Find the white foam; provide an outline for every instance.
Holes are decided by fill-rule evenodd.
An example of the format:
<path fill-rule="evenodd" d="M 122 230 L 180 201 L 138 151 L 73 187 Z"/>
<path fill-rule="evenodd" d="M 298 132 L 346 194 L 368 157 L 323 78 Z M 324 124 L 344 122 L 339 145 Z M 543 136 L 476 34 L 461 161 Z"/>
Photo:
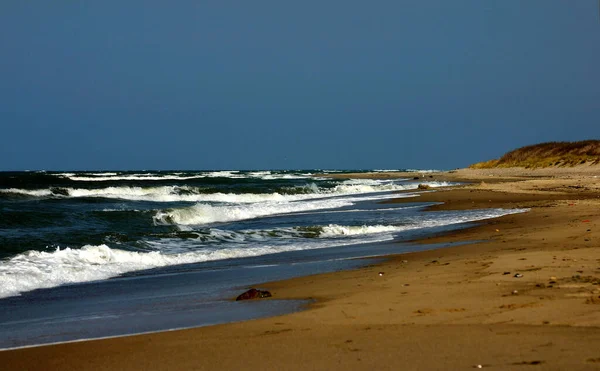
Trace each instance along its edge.
<path fill-rule="evenodd" d="M 262 174 L 259 178 L 263 180 L 274 180 L 283 179 L 287 180 L 300 179 L 304 179 L 313 178 L 311 174 L 275 174 L 272 173 L 268 174 Z"/>
<path fill-rule="evenodd" d="M 10 188 L 8 189 L 0 189 L 0 193 L 13 194 L 30 196 L 35 197 L 49 197 L 53 195 L 52 191 L 49 189 L 40 189 L 34 190 L 22 189 Z"/>
<path fill-rule="evenodd" d="M 321 235 L 325 237 L 337 236 L 342 235 L 347 236 L 351 236 L 369 234 L 379 233 L 386 232 L 394 232 L 398 231 L 400 227 L 395 226 L 381 225 L 376 225 L 348 226 L 344 226 L 331 224 L 323 228 L 323 231 Z"/>
<path fill-rule="evenodd" d="M 417 219 L 410 223 L 403 225 L 373 225 L 351 226 L 330 225 L 323 227 L 322 237 L 341 236 L 352 236 L 370 234 L 375 234 L 387 232 L 392 232 L 396 233 L 404 231 L 445 226 L 482 220 L 499 217 L 501 216 L 529 211 L 529 209 L 485 209 L 481 210 L 466 211 L 460 214 L 451 213 L 443 217 L 427 219 Z M 427 218 L 430 214 L 424 214 Z"/>
<path fill-rule="evenodd" d="M 331 189 L 321 189 L 314 184 L 302 187 L 310 193 L 294 194 L 290 195 L 277 193 L 260 194 L 248 193 L 243 194 L 227 193 L 203 193 L 201 188 L 185 186 L 133 187 L 124 186 L 97 188 L 69 188 L 41 189 L 33 190 L 12 188 L 8 189 L 0 189 L 0 193 L 25 195 L 35 197 L 53 197 L 60 198 L 69 197 L 80 198 L 85 197 L 90 198 L 109 198 L 136 201 L 169 202 L 212 202 L 245 203 L 272 201 L 294 201 L 312 199 L 333 196 L 351 195 L 384 192 L 411 190 L 418 188 L 418 183 L 400 182 L 385 180 L 360 179 L 344 181 Z M 454 185 L 455 183 L 430 181 L 424 183 L 434 188 Z"/>
<path fill-rule="evenodd" d="M 199 248 L 202 243 L 194 240 L 168 239 L 148 242 L 148 245 L 172 251 L 187 251 L 182 253 L 144 252 L 134 252 L 111 248 L 106 245 L 93 246 L 88 244 L 79 249 L 64 248 L 49 252 L 32 251 L 18 255 L 7 261 L 0 262 L 0 298 L 18 295 L 23 292 L 30 291 L 35 289 L 55 287 L 60 285 L 103 280 L 128 272 L 174 265 L 257 256 L 281 252 L 349 245 L 367 241 L 324 241 L 316 239 L 306 239 L 291 244 L 288 239 L 300 232 L 289 230 L 280 232 L 285 235 L 283 239 L 267 238 L 264 233 L 258 233 L 253 236 L 224 231 L 220 237 L 217 229 L 212 234 L 214 238 L 218 237 L 228 242 L 217 247 Z M 371 242 L 389 240 L 388 236 L 370 239 Z M 192 245 L 186 249 L 186 244 Z"/>
<path fill-rule="evenodd" d="M 245 176 L 241 174 L 239 174 L 239 171 L 217 171 L 213 172 L 210 172 L 206 174 L 207 177 L 214 178 L 218 177 L 231 178 L 245 178 Z"/>
<path fill-rule="evenodd" d="M 260 177 L 259 174 L 271 175 L 270 171 L 250 173 L 249 175 L 242 174 L 238 171 L 220 171 L 206 172 L 190 173 L 180 172 L 163 174 L 154 172 L 121 174 L 114 172 L 92 173 L 64 173 L 52 174 L 57 176 L 70 179 L 76 181 L 88 181 L 92 182 L 111 181 L 146 181 L 177 180 L 184 180 L 206 178 L 215 178 L 220 177 L 237 179 L 251 177 Z"/>
<path fill-rule="evenodd" d="M 164 175 L 158 176 L 154 174 L 140 175 L 123 175 L 119 176 L 115 175 L 103 176 L 95 174 L 89 174 L 92 176 L 71 175 L 66 177 L 71 180 L 76 181 L 89 181 L 93 182 L 112 181 L 119 181 L 123 180 L 128 181 L 150 181 L 173 180 L 186 180 L 193 179 L 204 178 L 207 176 L 205 175 L 183 176 L 179 175 Z"/>
<path fill-rule="evenodd" d="M 64 248 L 48 252 L 30 251 L 0 262 L 0 297 L 6 297 L 41 288 L 47 288 L 67 284 L 107 279 L 128 272 L 172 265 L 255 256 L 282 252 L 324 248 L 392 240 L 395 234 L 402 231 L 441 226 L 498 217 L 504 215 L 528 211 L 524 209 L 503 210 L 499 209 L 491 209 L 442 214 L 424 213 L 424 216 L 405 225 L 344 226 L 340 225 L 331 225 L 309 230 L 298 228 L 283 228 L 271 231 L 257 231 L 249 230 L 236 232 L 211 229 L 205 239 L 190 239 L 168 238 L 145 242 L 160 251 L 138 252 L 115 249 L 105 245 L 94 246 L 86 245 L 79 249 Z M 314 238 L 302 238 L 304 234 L 315 230 Z"/>
<path fill-rule="evenodd" d="M 113 172 L 104 172 L 100 173 L 87 173 L 93 176 L 115 176 L 119 173 Z"/>
<path fill-rule="evenodd" d="M 119 175 L 116 173 L 87 173 L 83 175 L 79 175 L 71 173 L 60 174 L 60 176 L 75 181 L 87 181 L 91 182 L 114 181 L 153 181 L 176 180 L 185 180 L 207 178 L 215 178 L 219 177 L 235 179 L 254 178 L 265 180 L 290 179 L 302 179 L 311 178 L 310 174 L 279 174 L 268 171 L 252 172 L 245 174 L 241 174 L 235 171 L 221 171 L 215 172 L 203 173 L 192 175 L 181 173 L 166 174 L 162 175 L 154 173 L 140 174 L 133 174 Z"/>
<path fill-rule="evenodd" d="M 251 194 L 206 193 L 199 193 L 202 189 L 184 186 L 164 186 L 160 187 L 110 187 L 98 189 L 66 189 L 70 197 L 98 197 L 122 199 L 137 201 L 170 202 L 200 202 L 198 201 L 209 202 L 247 203 L 289 199 L 290 197 L 279 193 L 265 194 Z"/>
<path fill-rule="evenodd" d="M 211 205 L 203 202 L 190 207 L 158 211 L 154 217 L 155 223 L 159 225 L 173 224 L 180 225 L 199 225 L 243 220 L 282 214 L 297 213 L 316 210 L 333 209 L 350 206 L 359 201 L 380 200 L 398 197 L 410 197 L 411 195 L 400 195 L 389 192 L 395 190 L 415 189 L 418 185 L 414 183 L 398 184 L 387 181 L 363 180 L 353 180 L 337 186 L 332 190 L 306 195 L 281 195 L 277 194 L 244 196 L 239 195 L 229 196 L 218 199 L 213 195 L 207 195 L 211 201 L 231 202 L 231 205 Z M 428 182 L 433 186 L 444 186 L 450 184 L 445 182 Z M 338 196 L 343 194 L 347 197 L 335 197 L 325 198 L 325 196 Z M 248 204 L 241 204 L 242 200 L 247 201 Z"/>
<path fill-rule="evenodd" d="M 249 177 L 260 178 L 271 175 L 273 173 L 270 171 L 254 171 L 256 172 L 251 172 L 247 174 Z"/>
<path fill-rule="evenodd" d="M 296 202 L 268 202 L 248 204 L 237 204 L 217 206 L 206 204 L 198 204 L 190 207 L 159 211 L 154 217 L 155 224 L 200 225 L 221 222 L 225 222 L 236 221 L 274 215 L 321 209 L 338 208 L 352 205 L 352 201 L 341 199 L 327 199 L 323 200 Z"/>
<path fill-rule="evenodd" d="M 79 249 L 58 249 L 52 252 L 31 251 L 14 257 L 7 261 L 0 262 L 0 297 L 13 296 L 23 292 L 41 288 L 53 287 L 65 284 L 106 279 L 130 271 L 175 264 L 185 263 L 187 259 L 182 259 L 178 256 L 170 256 L 155 252 L 143 253 L 112 249 L 105 245 L 95 246 L 86 245 Z"/>
<path fill-rule="evenodd" d="M 274 200 L 270 194 L 270 199 L 259 202 L 240 203 L 240 202 L 223 205 L 213 205 L 205 203 L 201 203 L 188 207 L 158 211 L 153 218 L 156 225 L 168 225 L 173 224 L 182 226 L 191 225 L 198 225 L 245 220 L 254 218 L 328 209 L 336 209 L 353 205 L 357 202 L 382 200 L 403 197 L 411 197 L 415 195 L 407 194 L 402 195 L 389 193 L 365 194 L 350 194 L 345 197 L 335 197 L 325 198 L 321 195 L 311 195 L 279 196 L 282 201 Z"/>
<path fill-rule="evenodd" d="M 399 191 L 412 190 L 417 189 L 419 184 L 425 184 L 433 188 L 451 186 L 457 183 L 433 181 L 418 183 L 411 182 L 411 183 L 404 182 L 400 183 L 393 181 L 366 179 L 355 179 L 346 181 L 339 185 L 335 186 L 333 193 L 344 194 L 355 194 L 380 192 Z"/>
<path fill-rule="evenodd" d="M 443 172 L 442 170 L 432 169 L 407 169 L 406 172 L 410 172 L 425 173 L 434 173 Z"/>
<path fill-rule="evenodd" d="M 67 197 L 80 198 L 109 198 L 136 201 L 169 202 L 217 202 L 240 203 L 248 203 L 268 201 L 290 201 L 311 198 L 310 194 L 302 195 L 285 195 L 277 193 L 265 194 L 255 194 L 251 193 L 245 194 L 223 193 L 201 193 L 202 189 L 185 186 L 162 186 L 160 187 L 109 187 L 93 189 L 87 188 L 72 188 L 42 189 L 35 190 L 19 189 L 12 188 L 8 189 L 0 189 L 0 193 L 23 195 L 34 197 L 50 197 L 63 198 Z M 311 197 L 323 197 L 318 194 Z"/>

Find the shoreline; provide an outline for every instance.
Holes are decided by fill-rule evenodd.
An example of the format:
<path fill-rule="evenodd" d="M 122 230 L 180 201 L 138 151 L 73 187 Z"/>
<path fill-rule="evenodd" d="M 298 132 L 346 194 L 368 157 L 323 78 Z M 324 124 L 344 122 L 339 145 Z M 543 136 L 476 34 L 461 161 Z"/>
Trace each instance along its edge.
<path fill-rule="evenodd" d="M 543 178 L 494 176 L 493 183 L 484 175 L 467 177 L 458 173 L 425 174 L 437 179 L 474 181 L 468 185 L 421 194 L 419 201 L 445 202 L 428 207 L 428 213 L 442 210 L 493 207 L 528 207 L 531 211 L 478 222 L 474 226 L 418 240 L 422 243 L 481 241 L 444 248 L 391 256 L 384 262 L 358 269 L 303 277 L 259 285 L 272 291 L 277 299 L 314 299 L 307 310 L 281 316 L 213 326 L 123 337 L 0 351 L 0 361 L 11 369 L 49 369 L 58 368 L 103 369 L 113 368 L 130 369 L 236 369 L 332 369 L 397 369 L 400 360 L 404 369 L 449 369 L 488 365 L 501 369 L 516 369 L 539 365 L 545 368 L 594 369 L 600 364 L 600 292 L 600 217 L 597 212 L 600 202 L 600 193 L 595 174 L 577 177 Z M 393 202 L 414 202 L 414 199 L 398 199 Z"/>

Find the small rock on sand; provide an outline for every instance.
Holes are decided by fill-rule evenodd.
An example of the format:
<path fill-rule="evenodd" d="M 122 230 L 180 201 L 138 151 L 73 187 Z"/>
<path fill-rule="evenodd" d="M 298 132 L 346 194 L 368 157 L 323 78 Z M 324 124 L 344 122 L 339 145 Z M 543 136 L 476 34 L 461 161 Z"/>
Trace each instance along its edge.
<path fill-rule="evenodd" d="M 270 292 L 268 291 L 258 290 L 254 288 L 252 288 L 247 291 L 243 293 L 236 298 L 236 301 L 245 300 L 255 299 L 260 298 L 270 297 L 272 296 Z"/>

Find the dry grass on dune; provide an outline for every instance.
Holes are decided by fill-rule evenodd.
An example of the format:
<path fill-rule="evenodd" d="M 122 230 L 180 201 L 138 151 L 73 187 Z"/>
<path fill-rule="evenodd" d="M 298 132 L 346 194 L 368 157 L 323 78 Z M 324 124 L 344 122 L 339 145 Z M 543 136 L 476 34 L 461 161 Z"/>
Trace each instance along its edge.
<path fill-rule="evenodd" d="M 600 164 L 600 140 L 585 140 L 587 141 L 569 142 L 550 142 L 526 146 L 509 152 L 504 155 L 499 159 L 491 160 L 474 164 L 469 167 L 475 169 L 505 168 L 514 167 L 534 168 L 551 167 L 567 167 L 588 164 L 592 165 Z"/>

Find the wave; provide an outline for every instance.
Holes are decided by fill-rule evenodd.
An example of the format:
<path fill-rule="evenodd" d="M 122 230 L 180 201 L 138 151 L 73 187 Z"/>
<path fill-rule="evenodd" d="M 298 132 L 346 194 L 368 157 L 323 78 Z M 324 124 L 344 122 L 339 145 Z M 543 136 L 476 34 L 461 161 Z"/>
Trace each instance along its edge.
<path fill-rule="evenodd" d="M 49 189 L 41 189 L 33 190 L 23 189 L 9 188 L 7 189 L 0 189 L 0 193 L 10 194 L 15 195 L 28 196 L 41 198 L 54 196 L 53 190 Z"/>
<path fill-rule="evenodd" d="M 196 187 L 182 186 L 164 186 L 160 187 L 111 187 L 100 189 L 66 189 L 70 197 L 97 197 L 123 199 L 135 201 L 170 202 L 213 202 L 236 203 L 251 203 L 269 201 L 285 200 L 296 197 L 291 197 L 277 193 L 264 194 L 256 193 L 248 193 L 240 194 L 216 192 L 218 193 L 205 193 L 204 189 Z"/>
<path fill-rule="evenodd" d="M 181 235 L 177 234 L 146 242 L 150 246 L 160 250 L 147 252 L 129 251 L 113 248 L 106 245 L 86 245 L 78 249 L 66 248 L 48 252 L 42 251 L 30 251 L 0 262 L 0 297 L 16 296 L 23 292 L 62 285 L 107 279 L 129 272 L 175 265 L 264 255 L 274 253 L 342 246 L 392 240 L 395 234 L 402 231 L 442 226 L 498 217 L 504 215 L 529 211 L 525 209 L 504 210 L 500 209 L 491 209 L 444 214 L 428 213 L 404 225 L 372 225 L 348 226 L 331 224 L 326 226 L 283 228 L 272 230 L 248 230 L 235 232 L 216 229 L 210 229 L 203 233 L 191 232 Z M 211 245 L 205 242 L 220 241 L 225 242 Z"/>
<path fill-rule="evenodd" d="M 268 202 L 248 204 L 228 205 L 215 206 L 207 204 L 197 204 L 190 207 L 167 210 L 157 212 L 154 218 L 155 225 L 199 225 L 243 220 L 261 217 L 305 211 L 325 209 L 333 209 L 353 205 L 352 201 L 344 199 L 327 199 L 323 200 L 298 202 Z"/>
<path fill-rule="evenodd" d="M 302 243 L 291 244 L 287 243 L 276 243 L 266 244 L 262 242 L 251 245 L 237 243 L 237 246 L 206 248 L 198 249 L 183 253 L 171 254 L 158 251 L 146 252 L 129 251 L 111 248 L 104 244 L 99 246 L 87 245 L 79 249 L 59 248 L 52 252 L 31 251 L 17 256 L 5 262 L 0 262 L 0 298 L 19 295 L 24 292 L 63 285 L 108 279 L 129 272 L 175 265 L 258 256 L 282 252 L 338 246 L 350 244 L 348 242 Z M 173 243 L 167 240 L 162 245 Z"/>
<path fill-rule="evenodd" d="M 188 173 L 184 172 L 164 173 L 157 172 L 131 173 L 104 172 L 100 173 L 91 172 L 79 173 L 56 173 L 52 175 L 62 178 L 66 178 L 75 181 L 150 181 L 173 180 L 184 180 L 204 178 L 215 178 L 219 177 L 228 178 L 243 178 L 244 176 L 237 171 L 217 171 L 213 172 L 202 172 Z"/>
<path fill-rule="evenodd" d="M 344 194 L 354 194 L 379 192 L 402 191 L 417 189 L 419 184 L 425 184 L 433 188 L 450 186 L 458 183 L 433 181 L 418 183 L 410 182 L 412 183 L 399 183 L 395 181 L 391 181 L 366 179 L 355 179 L 346 181 L 334 187 L 333 193 Z"/>
<path fill-rule="evenodd" d="M 337 209 L 353 205 L 357 202 L 382 200 L 403 197 L 414 197 L 414 194 L 404 194 L 368 192 L 358 193 L 332 193 L 337 197 L 324 197 L 325 194 L 285 196 L 278 195 L 282 200 L 269 199 L 262 202 L 242 203 L 238 202 L 224 205 L 213 205 L 205 203 L 199 203 L 192 206 L 158 211 L 153 218 L 155 225 L 176 225 L 180 226 L 199 225 L 247 220 L 256 218 L 329 209 Z"/>
<path fill-rule="evenodd" d="M 201 187 L 181 186 L 138 187 L 122 186 L 99 188 L 84 188 L 54 187 L 46 189 L 20 189 L 14 188 L 0 189 L 0 193 L 39 198 L 105 198 L 135 201 L 168 202 L 212 202 L 245 203 L 273 201 L 294 201 L 333 196 L 412 190 L 417 188 L 419 184 L 384 180 L 359 179 L 345 181 L 331 188 L 320 188 L 314 183 L 302 186 L 290 187 L 279 192 L 267 193 L 207 193 L 210 191 Z M 454 185 L 457 183 L 429 181 L 424 183 L 434 188 Z"/>
<path fill-rule="evenodd" d="M 52 252 L 31 251 L 14 257 L 0 265 L 0 297 L 13 296 L 23 292 L 41 288 L 47 288 L 67 284 L 107 279 L 126 272 L 168 265 L 186 263 L 186 259 L 181 259 L 177 256 L 170 256 L 155 252 L 143 253 L 112 249 L 105 245 L 96 246 L 86 245 L 79 249 L 57 249 Z"/>
<path fill-rule="evenodd" d="M 396 233 L 406 231 L 418 229 L 440 227 L 494 218 L 511 214 L 527 212 L 530 209 L 484 209 L 482 210 L 476 210 L 465 212 L 461 214 L 450 213 L 442 216 L 433 218 L 427 213 L 422 217 L 417 217 L 412 221 L 402 225 L 370 225 L 352 226 L 330 225 L 323 227 L 319 237 L 351 236 L 371 234 L 376 234 L 386 232 L 392 232 Z"/>
<path fill-rule="evenodd" d="M 74 181 L 103 182 L 101 181 L 152 181 L 175 180 L 186 180 L 203 178 L 207 177 L 204 175 L 189 176 L 171 175 L 167 175 L 157 176 L 153 174 L 143 175 L 123 175 L 119 176 L 115 175 L 107 176 L 100 176 L 93 174 L 92 176 L 88 176 L 76 175 L 64 176 L 67 178 Z"/>
<path fill-rule="evenodd" d="M 282 173 L 270 171 L 255 171 L 251 172 L 229 171 L 214 171 L 212 172 L 205 172 L 189 173 L 181 172 L 164 174 L 153 172 L 129 174 L 125 174 L 113 172 L 95 173 L 65 173 L 53 174 L 59 177 L 69 179 L 74 181 L 93 182 L 118 181 L 160 181 L 175 180 L 179 181 L 195 179 L 211 178 L 247 179 L 251 178 L 265 180 L 292 179 L 303 179 L 310 178 L 312 174 L 304 173 Z"/>
<path fill-rule="evenodd" d="M 437 173 L 442 172 L 445 170 L 431 169 L 407 169 L 404 171 L 409 172 L 426 173 Z"/>
<path fill-rule="evenodd" d="M 102 198 L 119 199 L 133 201 L 172 202 L 213 202 L 246 203 L 269 201 L 290 201 L 307 198 L 307 196 L 298 196 L 288 195 L 276 192 L 264 194 L 258 193 L 247 193 L 241 194 L 217 192 L 213 193 L 204 193 L 208 190 L 199 187 L 181 186 L 139 187 L 130 187 L 85 188 L 71 188 L 55 187 L 48 189 L 41 189 L 35 190 L 10 188 L 6 189 L 0 189 L 0 194 L 28 196 L 36 198 Z M 290 193 L 306 194 L 314 191 L 309 186 L 301 189 L 290 189 Z"/>

